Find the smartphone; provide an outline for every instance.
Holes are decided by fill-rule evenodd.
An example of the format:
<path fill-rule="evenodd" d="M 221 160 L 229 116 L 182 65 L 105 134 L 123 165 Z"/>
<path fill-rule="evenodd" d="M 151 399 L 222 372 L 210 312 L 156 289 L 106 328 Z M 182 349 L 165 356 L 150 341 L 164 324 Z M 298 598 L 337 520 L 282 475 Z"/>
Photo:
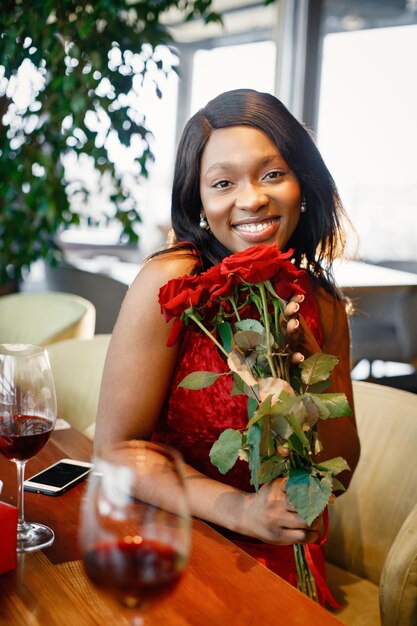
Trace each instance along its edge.
<path fill-rule="evenodd" d="M 91 463 L 69 459 L 67 458 L 59 461 L 24 481 L 24 489 L 28 491 L 32 491 L 48 495 L 60 495 L 75 486 L 87 476 L 92 467 Z"/>

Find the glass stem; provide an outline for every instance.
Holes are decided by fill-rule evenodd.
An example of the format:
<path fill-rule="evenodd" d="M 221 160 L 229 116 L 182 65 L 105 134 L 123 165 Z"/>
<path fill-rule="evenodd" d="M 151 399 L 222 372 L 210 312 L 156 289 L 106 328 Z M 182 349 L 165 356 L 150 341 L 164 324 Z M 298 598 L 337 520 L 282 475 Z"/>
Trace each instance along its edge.
<path fill-rule="evenodd" d="M 24 478 L 26 461 L 15 461 L 17 468 L 18 497 L 17 499 L 18 509 L 18 523 L 17 527 L 18 533 L 24 531 L 25 527 L 24 510 Z"/>

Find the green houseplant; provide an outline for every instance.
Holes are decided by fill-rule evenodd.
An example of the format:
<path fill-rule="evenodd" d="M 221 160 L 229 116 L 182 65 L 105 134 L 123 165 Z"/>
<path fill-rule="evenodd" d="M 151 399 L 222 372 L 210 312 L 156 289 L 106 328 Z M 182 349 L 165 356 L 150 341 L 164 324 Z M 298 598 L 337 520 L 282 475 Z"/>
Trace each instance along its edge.
<path fill-rule="evenodd" d="M 107 185 L 112 209 L 106 219 L 120 222 L 122 235 L 129 243 L 138 240 L 135 226 L 141 218 L 132 194 L 109 156 L 106 139 L 113 135 L 127 147 L 134 140 L 139 147 L 136 158 L 135 181 L 147 176 L 152 157 L 151 134 L 142 113 L 133 109 L 129 101 L 129 94 L 140 96 L 141 87 L 151 66 L 161 79 L 176 68 L 177 56 L 172 47 L 172 61 L 162 60 L 157 47 L 172 43 L 168 32 L 161 23 L 161 16 L 173 8 L 179 9 L 184 21 L 199 16 L 208 21 L 221 19 L 211 9 L 211 0 L 95 0 L 91 3 L 78 0 L 4 0 L 0 9 L 0 117 L 2 124 L 0 137 L 0 289 L 11 282 L 17 282 L 34 261 L 41 258 L 52 264 L 59 258 L 59 250 L 54 242 L 54 235 L 64 228 L 95 219 L 76 208 L 88 200 L 89 189 L 83 180 L 67 180 L 65 158 L 92 160 L 100 185 Z M 32 72 L 25 103 L 19 102 L 17 95 L 18 86 L 28 72 Z M 159 97 L 163 96 L 157 79 L 154 86 Z"/>

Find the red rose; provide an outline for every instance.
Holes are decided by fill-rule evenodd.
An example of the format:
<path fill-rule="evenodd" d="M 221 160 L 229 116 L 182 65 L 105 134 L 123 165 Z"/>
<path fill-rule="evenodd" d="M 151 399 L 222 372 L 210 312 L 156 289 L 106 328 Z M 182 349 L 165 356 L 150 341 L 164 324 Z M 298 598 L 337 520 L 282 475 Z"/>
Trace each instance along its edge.
<path fill-rule="evenodd" d="M 174 346 L 177 342 L 181 334 L 184 327 L 184 325 L 182 321 L 178 318 L 176 318 L 173 323 L 167 342 L 167 347 L 169 347 Z"/>
<path fill-rule="evenodd" d="M 295 295 L 305 295 L 308 289 L 309 280 L 306 271 L 298 268 L 288 261 L 286 261 L 281 266 L 275 276 L 271 280 L 273 286 L 275 291 L 279 297 L 287 301 L 291 299 Z"/>
<path fill-rule="evenodd" d="M 234 289 L 233 279 L 232 276 L 222 273 L 220 263 L 210 268 L 200 276 L 203 287 L 210 293 L 210 300 L 225 298 L 232 294 Z"/>
<path fill-rule="evenodd" d="M 183 276 L 183 277 L 172 279 L 162 287 L 159 292 L 159 301 L 162 313 L 167 321 L 174 317 L 180 317 L 185 310 L 191 307 L 196 307 L 200 302 L 204 290 L 201 284 L 199 276 Z"/>
<path fill-rule="evenodd" d="M 293 250 L 284 253 L 280 252 L 276 244 L 269 244 L 267 245 L 259 244 L 257 245 L 232 255 L 223 259 L 221 266 L 221 273 L 227 275 L 233 275 L 235 282 L 242 281 L 252 283 L 262 282 L 271 278 L 277 273 L 280 266 L 292 256 Z"/>

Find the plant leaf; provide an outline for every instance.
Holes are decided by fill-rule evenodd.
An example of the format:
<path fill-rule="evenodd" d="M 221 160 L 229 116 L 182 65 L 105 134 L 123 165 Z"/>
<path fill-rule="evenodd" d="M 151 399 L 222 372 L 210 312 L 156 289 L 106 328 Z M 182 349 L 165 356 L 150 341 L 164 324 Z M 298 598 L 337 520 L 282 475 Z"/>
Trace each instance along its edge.
<path fill-rule="evenodd" d="M 325 392 L 327 388 L 328 388 L 332 385 L 332 381 L 328 380 L 324 380 L 309 386 L 309 392 L 312 393 L 317 394 Z"/>
<path fill-rule="evenodd" d="M 347 490 L 346 489 L 345 487 L 337 478 L 333 477 L 332 490 L 332 492 L 336 492 L 339 491 L 343 492 Z"/>
<path fill-rule="evenodd" d="M 283 474 L 285 470 L 286 466 L 284 461 L 280 456 L 275 456 L 261 463 L 260 468 L 258 472 L 258 479 L 260 484 L 263 484 L 267 482 L 270 482 Z"/>
<path fill-rule="evenodd" d="M 221 473 L 224 474 L 231 469 L 237 460 L 242 443 L 242 436 L 240 432 L 233 429 L 227 429 L 222 432 L 218 439 L 211 448 L 209 456 L 212 464 L 216 466 Z"/>
<path fill-rule="evenodd" d="M 300 363 L 301 375 L 302 380 L 307 386 L 312 385 L 327 379 L 334 368 L 338 364 L 338 359 L 334 356 L 321 353 L 316 353 Z"/>
<path fill-rule="evenodd" d="M 336 475 L 345 470 L 349 470 L 350 468 L 348 464 L 344 458 L 340 457 L 335 457 L 335 458 L 327 460 L 315 465 L 316 468 L 330 472 L 332 475 Z"/>
<path fill-rule="evenodd" d="M 293 433 L 293 431 L 290 425 L 286 419 L 283 415 L 279 414 L 271 418 L 271 426 L 274 433 L 283 440 L 288 440 Z"/>
<path fill-rule="evenodd" d="M 262 421 L 262 426 L 260 446 L 260 457 L 271 457 L 275 452 L 273 435 L 272 435 L 269 415 L 264 415 Z"/>
<path fill-rule="evenodd" d="M 234 335 L 234 341 L 236 345 L 240 348 L 245 351 L 249 351 L 253 349 L 260 344 L 261 340 L 261 335 L 254 331 L 237 331 Z"/>
<path fill-rule="evenodd" d="M 229 353 L 227 361 L 230 370 L 238 374 L 240 377 L 247 385 L 252 386 L 256 385 L 256 381 L 257 382 L 253 376 L 251 371 L 245 360 L 244 356 L 238 352 L 239 351 L 235 349 Z"/>
<path fill-rule="evenodd" d="M 254 413 L 255 412 L 258 405 L 258 403 L 256 399 L 251 397 L 248 397 L 248 418 L 251 418 Z"/>
<path fill-rule="evenodd" d="M 288 479 L 286 483 L 286 489 L 287 497 L 307 524 L 310 525 L 324 509 L 328 503 L 332 493 L 332 479 L 330 475 L 320 479 L 311 475 L 307 469 L 290 469 Z"/>
<path fill-rule="evenodd" d="M 236 322 L 233 327 L 238 331 L 252 331 L 257 333 L 261 335 L 266 331 L 263 326 L 258 320 L 252 319 L 247 319 Z"/>
<path fill-rule="evenodd" d="M 231 324 L 227 322 L 223 322 L 216 325 L 216 330 L 221 340 L 222 344 L 226 351 L 226 352 L 230 353 L 232 349 L 232 338 L 233 336 L 232 331 Z"/>
<path fill-rule="evenodd" d="M 348 416 L 352 414 L 351 408 L 344 393 L 327 393 L 325 394 L 315 394 L 315 396 L 312 396 L 313 402 L 316 397 L 324 404 L 329 413 L 328 418 L 331 418 L 343 416 Z"/>
<path fill-rule="evenodd" d="M 304 448 L 309 448 L 309 441 L 302 429 L 297 419 L 292 412 L 284 416 L 290 425 L 295 435 L 301 443 Z"/>
<path fill-rule="evenodd" d="M 270 415 L 271 405 L 271 396 L 267 396 L 265 400 L 258 405 L 255 411 L 254 411 L 250 420 L 248 423 L 248 428 L 250 428 L 253 424 L 257 423 L 266 415 Z"/>
<path fill-rule="evenodd" d="M 208 387 L 214 383 L 219 377 L 225 375 L 224 373 L 219 373 L 204 371 L 195 371 L 186 376 L 182 380 L 177 386 L 193 390 L 197 390 L 202 389 Z"/>
<path fill-rule="evenodd" d="M 248 431 L 247 436 L 247 441 L 249 445 L 249 466 L 251 478 L 251 484 L 253 484 L 257 492 L 259 485 L 258 474 L 260 466 L 260 455 L 259 453 L 261 437 L 261 427 L 256 423 L 251 426 Z"/>

